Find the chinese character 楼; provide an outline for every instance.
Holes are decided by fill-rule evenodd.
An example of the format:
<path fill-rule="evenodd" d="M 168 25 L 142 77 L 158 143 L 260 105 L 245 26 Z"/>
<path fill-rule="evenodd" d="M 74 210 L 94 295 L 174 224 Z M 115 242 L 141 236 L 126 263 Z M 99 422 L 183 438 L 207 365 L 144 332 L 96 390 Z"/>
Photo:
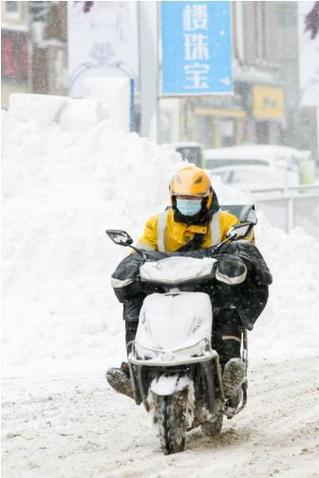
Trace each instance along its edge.
<path fill-rule="evenodd" d="M 183 21 L 184 31 L 204 30 L 208 30 L 208 16 L 207 5 L 188 5 L 184 8 L 183 15 Z"/>

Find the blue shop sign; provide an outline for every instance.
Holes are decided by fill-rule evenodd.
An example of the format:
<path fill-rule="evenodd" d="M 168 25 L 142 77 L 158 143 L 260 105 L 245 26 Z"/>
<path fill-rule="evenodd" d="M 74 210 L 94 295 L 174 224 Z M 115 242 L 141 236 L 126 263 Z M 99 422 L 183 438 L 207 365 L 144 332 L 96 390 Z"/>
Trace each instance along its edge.
<path fill-rule="evenodd" d="M 233 92 L 232 63 L 232 37 L 231 33 L 232 21 L 231 15 L 232 5 L 230 1 L 215 1 L 211 2 L 189 1 L 163 1 L 161 5 L 162 70 L 162 92 L 163 96 L 224 94 Z"/>

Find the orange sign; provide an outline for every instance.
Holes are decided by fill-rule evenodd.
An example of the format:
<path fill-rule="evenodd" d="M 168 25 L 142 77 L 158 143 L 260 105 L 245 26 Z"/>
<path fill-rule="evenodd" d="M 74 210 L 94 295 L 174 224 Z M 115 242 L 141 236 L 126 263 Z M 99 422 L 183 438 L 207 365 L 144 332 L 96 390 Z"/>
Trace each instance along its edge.
<path fill-rule="evenodd" d="M 253 88 L 253 116 L 259 119 L 284 119 L 284 93 L 282 88 L 269 86 L 263 86 L 255 85 Z"/>

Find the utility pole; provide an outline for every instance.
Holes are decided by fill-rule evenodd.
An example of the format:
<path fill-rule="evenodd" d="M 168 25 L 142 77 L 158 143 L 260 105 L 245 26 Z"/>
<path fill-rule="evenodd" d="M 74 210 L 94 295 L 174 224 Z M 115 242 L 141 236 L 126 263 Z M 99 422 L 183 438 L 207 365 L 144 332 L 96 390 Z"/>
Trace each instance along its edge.
<path fill-rule="evenodd" d="M 159 83 L 159 61 L 158 56 L 159 52 L 158 43 L 159 30 L 158 5 L 156 1 L 142 1 L 138 2 L 139 16 L 139 30 L 140 72 L 141 108 L 141 135 L 148 137 L 154 141 L 157 141 L 158 135 L 158 105 Z"/>

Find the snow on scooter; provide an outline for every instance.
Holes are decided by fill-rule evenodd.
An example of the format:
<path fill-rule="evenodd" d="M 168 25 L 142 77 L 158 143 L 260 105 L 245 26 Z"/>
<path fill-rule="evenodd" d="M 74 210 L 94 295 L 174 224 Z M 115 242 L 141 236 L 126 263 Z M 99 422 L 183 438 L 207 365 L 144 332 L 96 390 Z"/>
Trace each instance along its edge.
<path fill-rule="evenodd" d="M 200 258 L 169 254 L 165 258 L 155 261 L 149 258 L 149 253 L 135 248 L 131 237 L 124 230 L 106 230 L 107 234 L 116 244 L 133 248 L 144 260 L 139 270 L 139 278 L 144 289 L 147 293 L 140 314 L 136 336 L 128 351 L 128 361 L 134 396 L 136 404 L 143 403 L 147 411 L 152 413 L 152 419 L 158 430 L 161 448 L 164 454 L 184 451 L 186 432 L 200 425 L 204 435 L 215 436 L 221 432 L 224 414 L 230 419 L 245 407 L 247 399 L 247 329 L 243 327 L 242 358 L 245 365 L 245 376 L 241 383 L 242 397 L 236 408 L 230 408 L 224 393 L 221 367 L 218 354 L 212 347 L 211 341 L 213 320 L 211 300 L 208 294 L 200 291 L 200 285 L 215 279 L 231 284 L 239 284 L 245 280 L 247 270 L 235 278 L 228 278 L 219 273 L 217 265 L 218 261 L 214 256 L 225 243 L 246 237 L 252 229 L 253 223 L 243 222 L 231 228 L 225 241 L 211 248 L 209 256 Z"/>

